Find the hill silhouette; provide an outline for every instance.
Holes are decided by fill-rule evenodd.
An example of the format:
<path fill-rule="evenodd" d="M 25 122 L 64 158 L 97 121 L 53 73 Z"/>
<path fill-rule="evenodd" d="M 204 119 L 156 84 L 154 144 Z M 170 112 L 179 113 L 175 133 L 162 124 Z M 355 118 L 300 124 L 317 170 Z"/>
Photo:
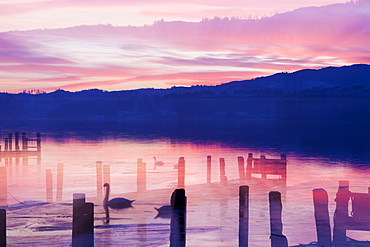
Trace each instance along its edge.
<path fill-rule="evenodd" d="M 0 103 L 7 106 L 0 109 L 0 118 L 107 118 L 118 119 L 141 118 L 157 118 L 161 119 L 172 118 L 245 118 L 296 119 L 327 120 L 340 121 L 349 117 L 353 120 L 366 121 L 370 118 L 368 111 L 370 100 L 370 65 L 359 64 L 350 66 L 338 67 L 331 67 L 315 70 L 310 69 L 302 70 L 291 73 L 280 73 L 265 77 L 242 81 L 236 81 L 214 86 L 173 87 L 168 89 L 144 89 L 117 91 L 105 91 L 97 89 L 92 89 L 74 92 L 59 90 L 50 93 L 34 94 L 22 93 L 16 94 L 0 93 Z"/>

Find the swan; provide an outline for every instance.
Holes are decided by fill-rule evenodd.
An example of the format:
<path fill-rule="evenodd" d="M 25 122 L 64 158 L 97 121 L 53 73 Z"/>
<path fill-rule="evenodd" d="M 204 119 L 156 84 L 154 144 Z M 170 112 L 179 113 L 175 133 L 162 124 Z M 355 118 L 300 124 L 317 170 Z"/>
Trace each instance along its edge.
<path fill-rule="evenodd" d="M 159 207 L 161 208 L 156 208 L 155 206 L 155 210 L 156 209 L 158 214 L 157 215 L 155 218 L 161 217 L 162 218 L 167 218 L 171 217 L 172 213 L 172 209 L 171 205 L 165 205 L 163 206 Z"/>
<path fill-rule="evenodd" d="M 157 166 L 163 166 L 164 164 L 164 162 L 162 161 L 157 161 L 156 157 L 155 156 L 153 157 L 155 162 L 154 168 L 155 170 Z"/>
<path fill-rule="evenodd" d="M 109 183 L 106 183 L 102 186 L 106 188 L 103 202 L 103 206 L 106 210 L 109 207 L 114 209 L 118 209 L 132 207 L 131 203 L 135 201 L 136 200 L 131 200 L 124 198 L 114 198 L 108 201 L 110 192 L 110 187 Z"/>

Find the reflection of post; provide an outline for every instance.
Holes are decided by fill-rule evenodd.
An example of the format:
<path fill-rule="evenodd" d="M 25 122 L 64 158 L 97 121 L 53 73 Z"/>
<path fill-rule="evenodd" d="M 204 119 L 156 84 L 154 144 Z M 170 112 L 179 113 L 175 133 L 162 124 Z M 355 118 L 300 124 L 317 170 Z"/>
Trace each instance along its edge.
<path fill-rule="evenodd" d="M 7 168 L 5 167 L 0 167 L 0 206 L 6 206 L 8 205 L 7 200 Z"/>
<path fill-rule="evenodd" d="M 331 232 L 329 215 L 328 206 L 328 195 L 327 193 L 324 189 L 320 188 L 318 189 L 314 189 L 313 192 L 313 196 L 315 216 L 317 235 L 318 245 L 324 247 L 331 247 Z"/>
<path fill-rule="evenodd" d="M 23 155 L 22 158 L 22 162 L 23 166 L 28 166 L 28 156 L 27 155 Z"/>
<path fill-rule="evenodd" d="M 185 190 L 183 189 L 177 189 L 172 193 L 171 198 L 171 207 L 172 211 L 171 220 L 170 246 L 171 247 L 185 247 L 186 243 L 186 208 L 187 200 L 185 194 Z"/>
<path fill-rule="evenodd" d="M 110 165 L 103 165 L 103 183 L 109 183 L 110 185 Z"/>
<path fill-rule="evenodd" d="M 211 155 L 208 155 L 207 158 L 207 183 L 211 183 Z"/>
<path fill-rule="evenodd" d="M 143 192 L 147 190 L 146 185 L 146 163 L 144 163 L 143 164 L 142 159 L 137 159 L 137 191 L 139 192 Z"/>
<path fill-rule="evenodd" d="M 72 228 L 72 246 L 74 247 L 83 246 L 90 247 L 94 246 L 94 237 L 93 233 L 94 221 L 94 203 L 85 203 L 85 194 L 81 193 L 73 193 L 73 205 Z"/>
<path fill-rule="evenodd" d="M 4 209 L 0 209 L 0 247 L 6 247 L 6 210 Z"/>
<path fill-rule="evenodd" d="M 244 162 L 244 158 L 241 156 L 239 156 L 238 159 L 238 167 L 239 173 L 240 183 L 243 184 L 245 183 L 245 175 Z"/>
<path fill-rule="evenodd" d="M 225 159 L 223 158 L 221 158 L 219 159 L 220 163 L 220 179 L 221 183 L 227 183 L 227 178 L 225 174 Z"/>
<path fill-rule="evenodd" d="M 239 247 L 247 247 L 248 245 L 249 222 L 249 186 L 240 186 L 239 189 Z"/>
<path fill-rule="evenodd" d="M 102 178 L 102 161 L 96 161 L 96 180 L 97 192 L 97 196 L 100 197 L 102 196 L 103 181 Z"/>
<path fill-rule="evenodd" d="M 271 247 L 288 247 L 288 243 L 287 239 L 283 234 L 282 232 L 283 228 L 281 216 L 282 216 L 282 209 L 281 196 L 280 192 L 276 191 L 271 191 L 269 194 L 270 219 L 271 241 Z"/>
<path fill-rule="evenodd" d="M 57 202 L 62 201 L 63 187 L 63 163 L 58 163 L 57 166 L 57 191 L 56 200 L 59 201 Z"/>
<path fill-rule="evenodd" d="M 51 169 L 47 169 L 46 172 L 46 202 L 51 203 L 52 203 L 53 199 L 53 195 L 52 192 L 53 188 L 52 179 L 52 173 Z"/>
<path fill-rule="evenodd" d="M 15 132 L 15 150 L 18 151 L 19 151 L 20 147 L 19 146 L 19 132 Z"/>
<path fill-rule="evenodd" d="M 333 237 L 333 241 L 346 241 L 346 229 L 345 225 L 348 220 L 348 204 L 350 197 L 349 185 L 349 181 L 339 181 L 339 186 L 338 191 L 336 195 L 335 202 L 336 200 L 336 209 L 334 215 L 334 224 Z"/>
<path fill-rule="evenodd" d="M 184 157 L 180 157 L 178 161 L 178 188 L 184 188 L 185 186 L 185 161 Z"/>

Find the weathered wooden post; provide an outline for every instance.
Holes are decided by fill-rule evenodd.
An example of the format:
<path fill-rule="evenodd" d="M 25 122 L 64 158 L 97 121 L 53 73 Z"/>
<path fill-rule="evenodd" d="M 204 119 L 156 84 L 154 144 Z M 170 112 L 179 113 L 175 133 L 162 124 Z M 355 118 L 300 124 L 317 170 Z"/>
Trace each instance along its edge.
<path fill-rule="evenodd" d="M 56 200 L 59 201 L 57 202 L 62 201 L 63 189 L 63 170 L 64 166 L 63 163 L 58 163 L 57 166 L 57 191 Z"/>
<path fill-rule="evenodd" d="M 328 207 L 328 196 L 327 192 L 323 189 L 322 188 L 318 188 L 313 190 L 314 213 L 315 217 L 317 236 L 318 245 L 322 247 L 330 247 L 332 246 L 331 241 L 331 234 L 330 221 Z"/>
<path fill-rule="evenodd" d="M 36 147 L 38 152 L 42 151 L 41 150 L 41 134 L 42 133 L 38 132 L 36 134 L 36 145 L 37 143 Z"/>
<path fill-rule="evenodd" d="M 97 195 L 98 197 L 102 197 L 103 180 L 102 175 L 103 170 L 102 165 L 102 161 L 96 161 L 96 181 L 97 191 Z"/>
<path fill-rule="evenodd" d="M 238 167 L 239 173 L 240 183 L 243 184 L 245 183 L 245 175 L 244 162 L 244 158 L 241 156 L 239 156 L 238 159 Z"/>
<path fill-rule="evenodd" d="M 265 179 L 267 178 L 266 169 L 265 170 L 266 166 L 265 168 L 267 162 L 266 160 L 266 156 L 264 155 L 260 155 L 260 173 L 262 174 L 262 178 Z"/>
<path fill-rule="evenodd" d="M 207 158 L 207 183 L 211 183 L 211 155 L 208 155 Z"/>
<path fill-rule="evenodd" d="M 239 187 L 239 247 L 247 247 L 248 245 L 249 224 L 249 186 L 244 185 Z"/>
<path fill-rule="evenodd" d="M 9 151 L 9 143 L 8 138 L 5 138 L 5 144 L 4 151 Z"/>
<path fill-rule="evenodd" d="M 225 159 L 223 158 L 221 158 L 219 159 L 220 163 L 220 179 L 221 183 L 225 184 L 226 182 L 227 184 L 227 179 L 225 171 Z"/>
<path fill-rule="evenodd" d="M 349 181 L 339 181 L 339 186 L 338 190 L 336 194 L 335 203 L 336 201 L 336 207 L 334 215 L 333 241 L 346 241 L 346 226 L 345 228 L 346 222 L 347 222 L 349 217 L 348 212 L 348 204 L 351 194 L 349 190 Z"/>
<path fill-rule="evenodd" d="M 6 247 L 6 210 L 4 209 L 0 209 L 0 247 Z"/>
<path fill-rule="evenodd" d="M 271 241 L 271 247 L 288 247 L 288 242 L 287 238 L 283 235 L 282 230 L 283 232 L 283 226 L 281 217 L 282 215 L 282 209 L 281 196 L 280 192 L 276 191 L 271 191 L 269 194 L 269 198 L 270 218 L 270 229 L 271 233 L 270 237 Z"/>
<path fill-rule="evenodd" d="M 24 151 L 28 151 L 28 138 L 26 137 L 26 133 L 22 133 L 22 150 Z"/>
<path fill-rule="evenodd" d="M 9 151 L 12 151 L 13 149 L 12 145 L 13 141 L 12 135 L 10 132 L 8 135 L 8 139 Z"/>
<path fill-rule="evenodd" d="M 137 159 L 137 192 L 144 192 L 147 190 L 146 185 L 146 163 L 142 162 L 142 159 Z"/>
<path fill-rule="evenodd" d="M 248 153 L 248 155 L 246 163 L 247 163 L 246 168 L 246 179 L 251 179 L 251 175 L 253 167 L 251 166 L 253 166 L 253 162 L 254 158 L 253 157 L 253 153 Z"/>
<path fill-rule="evenodd" d="M 186 209 L 187 199 L 185 195 L 185 190 L 183 189 L 177 189 L 172 193 L 171 198 L 171 207 L 172 211 L 171 220 L 170 246 L 171 247 L 185 247 L 186 245 Z"/>
<path fill-rule="evenodd" d="M 18 151 L 20 150 L 19 143 L 19 132 L 15 132 L 15 150 Z"/>
<path fill-rule="evenodd" d="M 3 166 L 1 167 L 0 168 L 0 206 L 6 206 L 8 205 L 7 200 L 7 168 Z"/>
<path fill-rule="evenodd" d="M 73 193 L 73 205 L 72 228 L 72 246 L 74 247 L 83 246 L 90 247 L 94 246 L 94 238 L 93 234 L 94 224 L 94 203 L 85 203 L 85 194 L 81 193 Z"/>
<path fill-rule="evenodd" d="M 109 183 L 110 185 L 110 165 L 103 165 L 103 183 Z"/>
<path fill-rule="evenodd" d="M 52 173 L 51 169 L 47 169 L 46 172 L 46 202 L 51 203 L 53 202 L 53 186 Z"/>
<path fill-rule="evenodd" d="M 178 161 L 178 188 L 184 188 L 185 186 L 185 161 L 184 157 L 180 157 Z"/>

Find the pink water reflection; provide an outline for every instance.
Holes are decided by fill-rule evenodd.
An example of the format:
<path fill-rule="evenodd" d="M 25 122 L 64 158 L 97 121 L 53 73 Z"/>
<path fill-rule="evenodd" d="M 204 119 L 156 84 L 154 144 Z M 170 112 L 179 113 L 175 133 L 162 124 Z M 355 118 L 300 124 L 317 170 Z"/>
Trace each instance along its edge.
<path fill-rule="evenodd" d="M 48 169 L 52 172 L 52 201 L 57 202 L 58 163 L 63 165 L 63 182 L 61 200 L 71 201 L 73 193 L 85 193 L 87 197 L 98 202 L 99 191 L 97 187 L 96 162 L 101 161 L 103 166 L 109 166 L 110 174 L 109 178 L 112 189 L 112 197 L 119 194 L 127 194 L 135 197 L 137 206 L 127 211 L 125 215 L 128 219 L 120 221 L 121 224 L 130 224 L 130 212 L 135 215 L 140 214 L 140 207 L 151 208 L 168 203 L 169 195 L 158 195 L 158 201 L 147 202 L 137 194 L 137 161 L 140 157 L 146 164 L 146 188 L 154 194 L 160 189 L 174 190 L 178 185 L 178 171 L 175 166 L 180 156 L 185 158 L 185 188 L 195 186 L 187 191 L 188 203 L 187 227 L 189 228 L 187 239 L 187 246 L 205 246 L 211 242 L 213 246 L 233 246 L 237 245 L 238 198 L 237 189 L 239 185 L 238 157 L 243 156 L 246 160 L 249 153 L 253 153 L 255 158 L 264 155 L 268 158 L 280 158 L 279 150 L 260 150 L 245 148 L 232 148 L 217 144 L 196 144 L 189 142 L 175 142 L 166 139 L 154 140 L 112 139 L 94 141 L 84 141 L 71 138 L 63 142 L 57 142 L 52 139 L 44 138 L 42 143 L 41 164 L 37 165 L 37 160 L 30 159 L 27 166 L 21 163 L 17 166 L 14 162 L 6 167 L 7 172 L 8 204 L 14 204 L 19 201 L 34 200 L 47 201 L 46 176 Z M 309 243 L 316 240 L 316 232 L 311 191 L 316 188 L 324 188 L 329 193 L 329 211 L 332 216 L 335 208 L 334 200 L 339 180 L 349 180 L 353 192 L 366 192 L 369 185 L 370 169 L 353 168 L 350 163 L 344 163 L 323 158 L 303 157 L 294 153 L 287 153 L 287 180 L 282 182 L 275 179 L 251 179 L 246 181 L 250 188 L 250 211 L 249 242 L 251 246 L 270 246 L 269 234 L 270 236 L 268 193 L 276 190 L 282 192 L 283 204 L 283 233 L 289 240 L 289 245 L 296 245 L 300 243 Z M 218 185 L 209 191 L 202 187 L 195 187 L 207 183 L 207 154 L 212 156 L 211 182 L 220 182 L 219 158 L 225 158 L 225 174 L 228 180 L 228 185 L 223 187 Z M 145 224 L 156 222 L 168 223 L 165 218 L 156 220 L 147 211 L 140 216 Z M 164 162 L 164 165 L 155 167 L 154 157 Z M 356 232 L 356 237 L 366 240 L 366 233 Z M 106 237 L 107 241 L 118 232 L 113 229 L 109 229 L 112 235 Z M 1 159 L 0 166 L 5 166 L 5 160 Z M 202 233 L 190 229 L 204 229 Z M 151 242 L 150 237 L 146 237 L 143 241 Z M 97 229 L 98 234 L 108 234 Z M 100 242 L 95 246 L 104 246 Z M 98 212 L 103 211 L 99 207 Z"/>

